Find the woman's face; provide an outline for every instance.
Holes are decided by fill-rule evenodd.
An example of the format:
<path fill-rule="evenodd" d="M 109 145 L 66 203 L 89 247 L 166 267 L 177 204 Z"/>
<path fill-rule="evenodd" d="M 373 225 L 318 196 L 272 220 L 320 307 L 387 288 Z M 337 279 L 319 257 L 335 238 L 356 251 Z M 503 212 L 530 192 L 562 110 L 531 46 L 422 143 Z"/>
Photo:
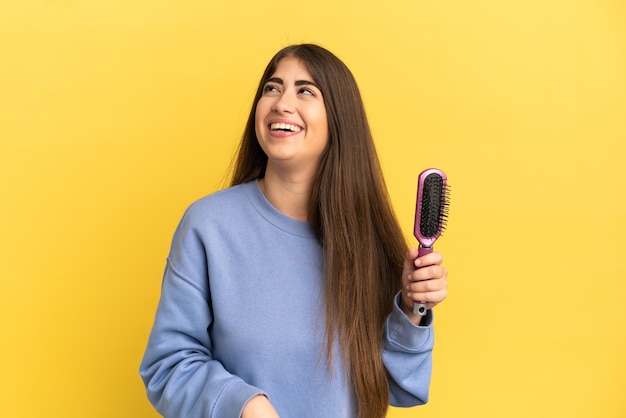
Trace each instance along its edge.
<path fill-rule="evenodd" d="M 273 164 L 291 169 L 315 170 L 328 141 L 328 123 L 323 97 L 307 68 L 300 59 L 293 57 L 285 57 L 279 61 L 275 71 L 263 87 L 262 95 L 257 104 L 255 116 L 256 133 L 260 146 L 268 157 L 268 165 Z"/>

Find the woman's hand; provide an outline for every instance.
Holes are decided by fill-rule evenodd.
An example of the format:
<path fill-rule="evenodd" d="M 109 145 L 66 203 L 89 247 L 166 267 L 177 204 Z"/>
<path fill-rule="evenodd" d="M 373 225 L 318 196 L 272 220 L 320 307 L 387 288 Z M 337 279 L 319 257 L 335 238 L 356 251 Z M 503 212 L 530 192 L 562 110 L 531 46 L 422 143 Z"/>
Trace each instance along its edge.
<path fill-rule="evenodd" d="M 258 395 L 253 398 L 245 405 L 240 418 L 280 418 L 277 412 L 266 397 L 262 395 Z"/>
<path fill-rule="evenodd" d="M 445 299 L 447 295 L 447 271 L 442 262 L 442 254 L 435 252 L 430 253 L 418 258 L 418 249 L 412 247 L 407 254 L 404 263 L 402 278 L 402 308 L 414 324 L 419 324 L 422 318 L 421 316 L 413 315 L 413 308 L 414 302 L 427 302 L 427 309 L 431 309 Z"/>

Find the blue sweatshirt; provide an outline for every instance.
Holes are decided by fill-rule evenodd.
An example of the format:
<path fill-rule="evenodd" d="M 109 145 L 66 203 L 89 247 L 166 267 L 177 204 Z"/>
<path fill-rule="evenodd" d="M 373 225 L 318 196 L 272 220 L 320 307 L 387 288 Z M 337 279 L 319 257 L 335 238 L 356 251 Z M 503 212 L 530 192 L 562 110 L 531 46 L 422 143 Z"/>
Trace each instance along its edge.
<path fill-rule="evenodd" d="M 255 181 L 217 192 L 196 202 L 189 207 L 175 232 L 163 279 L 161 296 L 152 330 L 140 369 L 150 401 L 161 414 L 169 418 L 239 418 L 246 401 L 259 394 L 267 396 L 282 418 L 331 417 L 355 417 L 356 400 L 342 364 L 337 341 L 331 367 L 327 358 L 324 339 L 325 303 L 323 294 L 322 249 L 309 224 L 286 216 L 270 204 Z M 391 405 L 412 406 L 427 402 L 431 372 L 433 339 L 432 318 L 430 312 L 426 326 L 415 326 L 399 308 L 397 296 L 392 313 L 387 317 L 382 356 L 389 376 Z"/>

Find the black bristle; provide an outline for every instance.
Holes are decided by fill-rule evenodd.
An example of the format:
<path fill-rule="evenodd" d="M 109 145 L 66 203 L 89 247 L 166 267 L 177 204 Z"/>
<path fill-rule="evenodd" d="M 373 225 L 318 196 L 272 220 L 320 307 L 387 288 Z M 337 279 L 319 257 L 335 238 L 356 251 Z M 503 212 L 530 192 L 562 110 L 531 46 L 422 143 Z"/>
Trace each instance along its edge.
<path fill-rule="evenodd" d="M 444 184 L 443 178 L 438 173 L 431 173 L 424 180 L 422 196 L 422 211 L 420 221 L 420 233 L 426 237 L 434 237 L 444 230 L 448 215 L 449 202 L 448 197 L 448 186 Z"/>

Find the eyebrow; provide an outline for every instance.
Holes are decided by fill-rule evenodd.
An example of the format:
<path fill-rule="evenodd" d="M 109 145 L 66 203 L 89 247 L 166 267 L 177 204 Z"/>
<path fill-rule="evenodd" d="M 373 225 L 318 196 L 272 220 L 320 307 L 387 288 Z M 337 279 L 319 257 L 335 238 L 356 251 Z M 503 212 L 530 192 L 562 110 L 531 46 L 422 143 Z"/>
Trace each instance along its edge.
<path fill-rule="evenodd" d="M 296 80 L 295 85 L 298 86 L 309 85 L 315 87 L 319 90 L 321 91 L 320 87 L 318 85 L 311 81 L 305 80 Z M 271 82 L 283 85 L 284 83 L 282 79 L 277 77 L 273 77 L 269 79 L 268 78 L 267 82 Z"/>

